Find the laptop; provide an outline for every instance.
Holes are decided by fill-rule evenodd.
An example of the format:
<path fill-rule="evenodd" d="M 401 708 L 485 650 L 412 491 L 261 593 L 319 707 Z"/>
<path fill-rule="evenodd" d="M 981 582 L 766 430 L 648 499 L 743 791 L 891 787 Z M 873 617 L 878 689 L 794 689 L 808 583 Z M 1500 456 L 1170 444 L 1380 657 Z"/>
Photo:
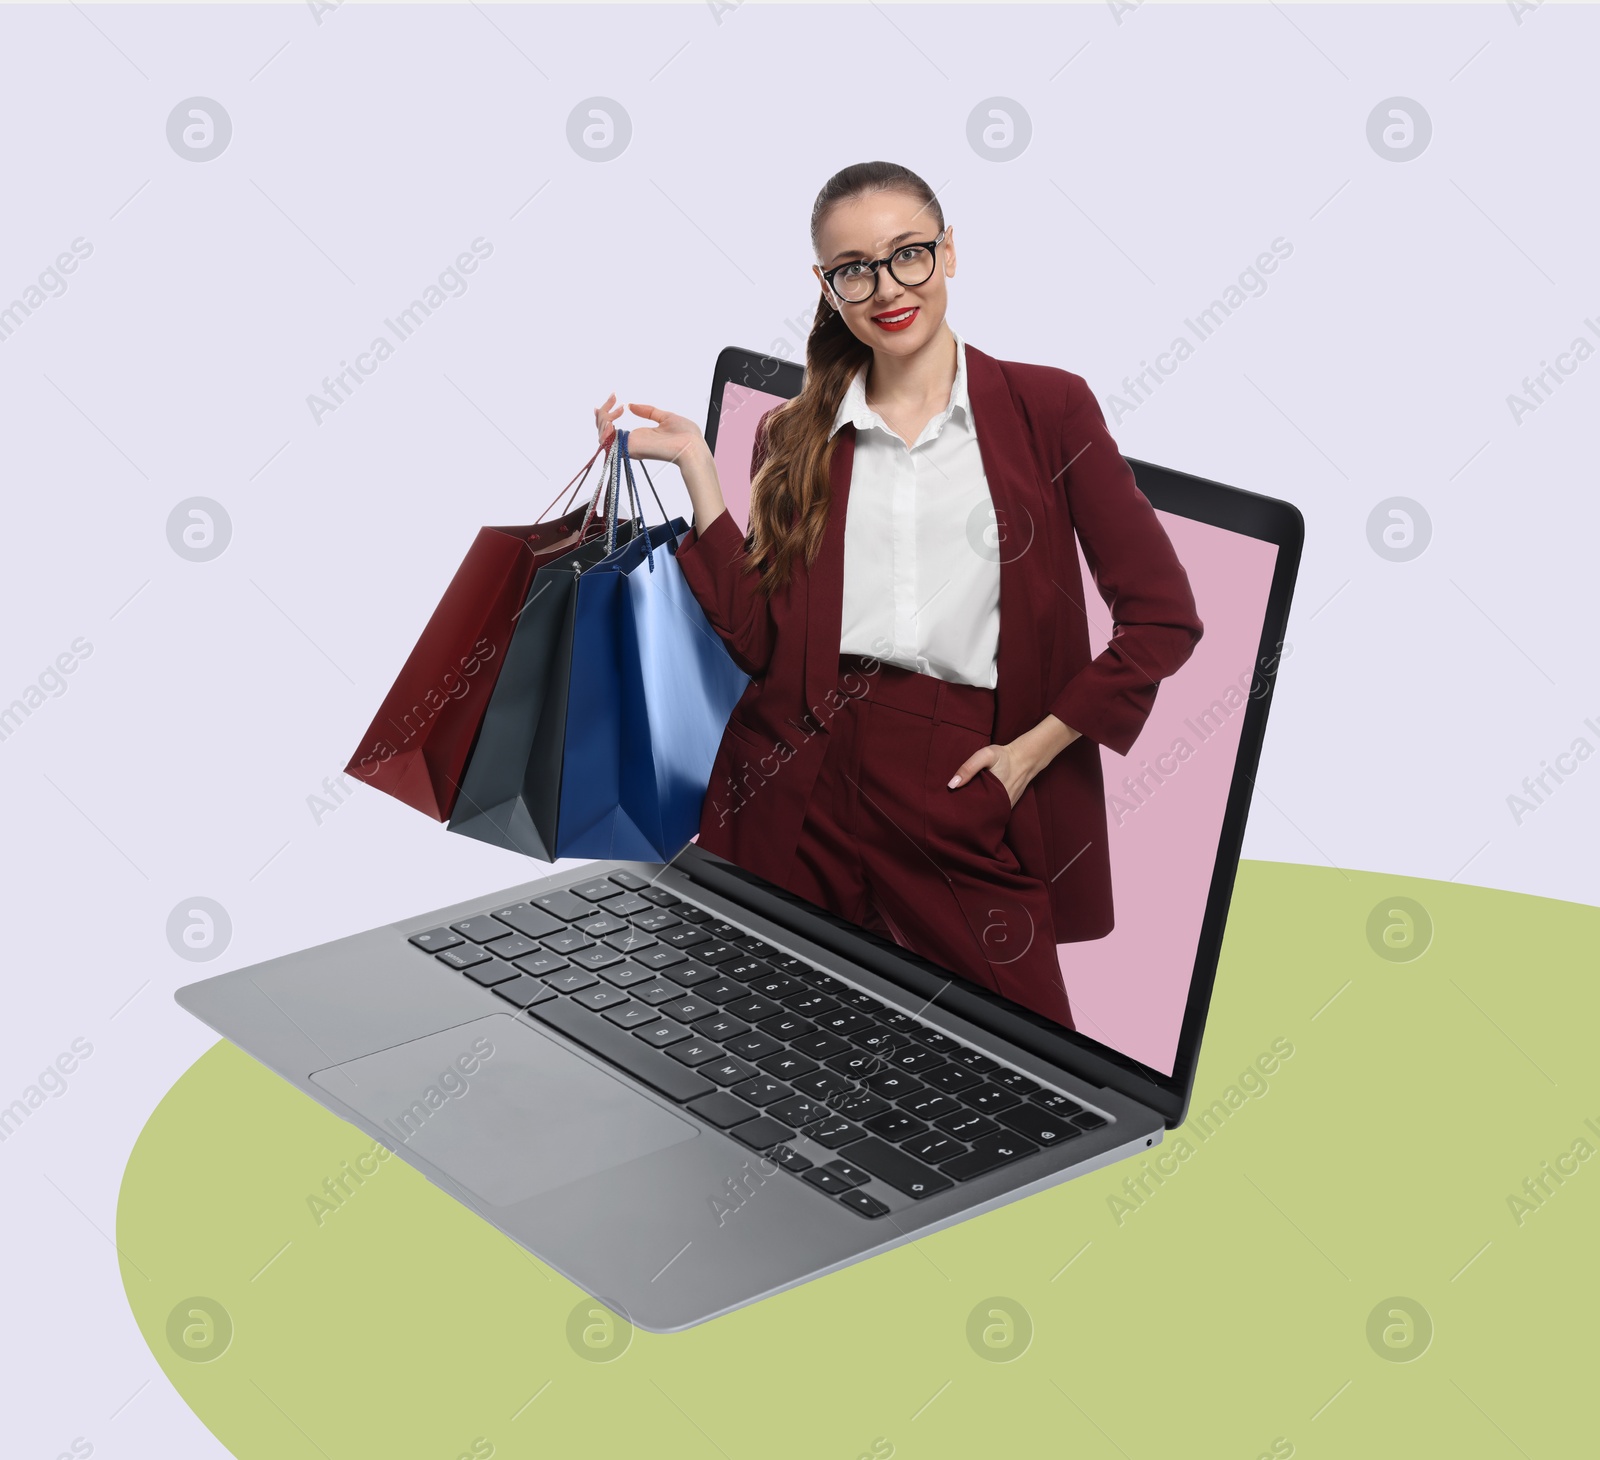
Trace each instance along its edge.
<path fill-rule="evenodd" d="M 596 861 L 179 988 L 179 1005 L 368 1136 L 628 1322 L 652 1332 L 678 1331 L 1151 1148 L 1185 1118 L 1241 845 L 1304 532 L 1300 514 L 1289 504 L 1136 461 L 1130 464 L 1188 570 L 1206 632 L 1189 663 L 1162 685 L 1147 725 L 1127 758 L 1102 750 L 1116 916 L 1110 935 L 1057 950 L 1078 1029 L 1069 1030 L 692 844 L 670 862 Z M 751 439 L 761 412 L 800 390 L 800 366 L 761 352 L 730 347 L 717 359 L 707 429 L 731 509 L 746 517 Z M 1109 637 L 1109 616 L 1090 592 L 1091 631 Z"/>

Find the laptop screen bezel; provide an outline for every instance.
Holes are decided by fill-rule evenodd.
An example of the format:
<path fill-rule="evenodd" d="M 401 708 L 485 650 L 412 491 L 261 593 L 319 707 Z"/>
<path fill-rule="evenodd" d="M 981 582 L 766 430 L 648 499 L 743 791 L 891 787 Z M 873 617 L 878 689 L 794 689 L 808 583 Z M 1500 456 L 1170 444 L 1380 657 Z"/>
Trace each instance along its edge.
<path fill-rule="evenodd" d="M 1170 1128 L 1179 1125 L 1186 1114 L 1214 984 L 1270 704 L 1285 644 L 1284 633 L 1303 546 L 1304 521 L 1292 504 L 1126 457 L 1142 492 L 1156 509 L 1274 544 L 1278 549 L 1242 728 L 1172 1071 L 1167 1075 L 1076 1031 L 1067 1031 L 1024 1008 L 965 980 L 951 981 L 950 971 L 692 844 L 677 862 L 696 881 L 725 895 L 736 894 L 763 915 L 866 966 L 939 1005 L 1081 1079 L 1113 1089 L 1156 1110 Z M 723 397 L 729 383 L 791 399 L 803 384 L 803 366 L 791 360 L 741 347 L 727 347 L 716 361 L 705 435 L 714 451 Z"/>

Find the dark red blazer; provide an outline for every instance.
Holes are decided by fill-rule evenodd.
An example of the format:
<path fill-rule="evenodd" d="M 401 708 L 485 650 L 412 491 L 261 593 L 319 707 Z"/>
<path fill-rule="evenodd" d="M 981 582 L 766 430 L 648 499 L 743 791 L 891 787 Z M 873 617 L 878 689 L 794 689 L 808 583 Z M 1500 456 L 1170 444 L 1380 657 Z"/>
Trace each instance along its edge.
<path fill-rule="evenodd" d="M 1151 711 L 1159 682 L 1185 663 L 1203 632 L 1188 577 L 1159 521 L 1107 430 L 1100 407 L 1083 379 L 1058 368 L 996 360 L 968 344 L 966 350 L 968 393 L 985 473 L 1002 538 L 995 740 L 1011 741 L 1051 713 L 1082 735 L 1037 775 L 1018 800 L 1034 797 L 1038 820 L 1013 816 L 1007 838 L 1025 870 L 1048 883 L 1057 943 L 1104 937 L 1114 922 L 1100 745 L 1127 756 Z M 831 495 L 824 540 L 813 564 L 796 563 L 789 582 L 764 602 L 746 565 L 746 538 L 727 512 L 684 538 L 677 555 L 691 589 L 735 661 L 753 679 L 733 711 L 717 754 L 701 818 L 699 844 L 784 887 L 834 708 L 846 701 L 838 690 L 845 521 L 852 475 L 855 428 L 841 427 L 831 458 Z M 1110 644 L 1092 660 L 1074 531 L 1115 624 Z M 763 459 L 763 430 L 758 427 L 752 475 Z"/>

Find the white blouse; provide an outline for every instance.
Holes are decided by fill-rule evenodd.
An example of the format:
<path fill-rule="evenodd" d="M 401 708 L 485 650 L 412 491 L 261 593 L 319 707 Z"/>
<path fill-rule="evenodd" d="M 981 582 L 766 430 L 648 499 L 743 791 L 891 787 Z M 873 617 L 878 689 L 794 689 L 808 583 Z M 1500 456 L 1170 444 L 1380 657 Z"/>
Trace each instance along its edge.
<path fill-rule="evenodd" d="M 942 679 L 993 689 L 997 681 L 1000 561 L 994 546 L 994 515 L 968 398 L 964 341 L 957 337 L 957 370 L 949 402 L 909 447 L 865 401 L 865 364 L 854 377 L 839 407 L 830 435 L 849 422 L 857 427 L 845 531 L 843 604 L 840 653 L 859 653 Z"/>

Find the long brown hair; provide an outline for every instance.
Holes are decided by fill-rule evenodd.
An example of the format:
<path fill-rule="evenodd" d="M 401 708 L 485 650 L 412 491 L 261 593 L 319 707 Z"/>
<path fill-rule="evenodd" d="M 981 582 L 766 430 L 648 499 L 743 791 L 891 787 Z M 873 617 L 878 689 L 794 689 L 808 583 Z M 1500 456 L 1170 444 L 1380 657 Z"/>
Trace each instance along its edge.
<path fill-rule="evenodd" d="M 829 465 L 835 440 L 829 433 L 840 404 L 857 370 L 872 358 L 871 347 L 856 337 L 826 297 L 819 296 L 815 317 L 807 340 L 805 380 L 800 394 L 767 414 L 757 445 L 762 460 L 751 482 L 749 565 L 761 565 L 760 591 L 768 595 L 788 581 L 798 554 L 809 564 L 819 550 L 826 523 L 830 492 Z M 834 174 L 817 195 L 811 212 L 810 235 L 816 250 L 824 218 L 836 204 L 870 191 L 899 191 L 913 196 L 934 217 L 932 232 L 943 231 L 943 214 L 934 192 L 920 176 L 899 164 L 877 161 L 854 164 Z"/>

